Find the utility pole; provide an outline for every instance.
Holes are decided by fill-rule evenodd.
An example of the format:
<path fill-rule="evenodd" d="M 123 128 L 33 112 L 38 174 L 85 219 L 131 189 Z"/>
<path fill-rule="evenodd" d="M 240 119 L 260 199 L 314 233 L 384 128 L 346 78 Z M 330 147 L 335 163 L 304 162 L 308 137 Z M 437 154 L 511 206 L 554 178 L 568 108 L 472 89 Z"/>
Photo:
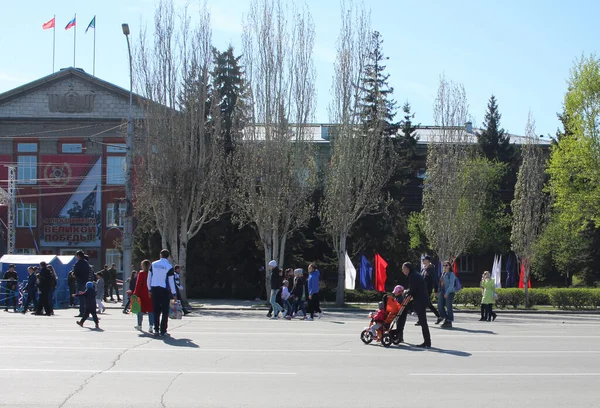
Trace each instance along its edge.
<path fill-rule="evenodd" d="M 125 186 L 126 198 L 126 210 L 124 220 L 123 247 L 123 302 L 126 302 L 127 293 L 126 280 L 130 278 L 132 261 L 133 221 L 133 204 L 132 206 L 133 194 L 132 165 L 133 145 L 133 129 L 132 106 L 132 58 L 129 37 L 130 32 L 128 24 L 124 23 L 122 27 L 123 34 L 126 36 L 128 49 L 130 78 L 129 107 L 129 111 L 127 123 L 126 152 Z"/>
<path fill-rule="evenodd" d="M 8 221 L 7 254 L 14 254 L 15 252 L 16 231 L 15 228 L 16 206 L 16 168 L 13 166 L 8 166 Z"/>

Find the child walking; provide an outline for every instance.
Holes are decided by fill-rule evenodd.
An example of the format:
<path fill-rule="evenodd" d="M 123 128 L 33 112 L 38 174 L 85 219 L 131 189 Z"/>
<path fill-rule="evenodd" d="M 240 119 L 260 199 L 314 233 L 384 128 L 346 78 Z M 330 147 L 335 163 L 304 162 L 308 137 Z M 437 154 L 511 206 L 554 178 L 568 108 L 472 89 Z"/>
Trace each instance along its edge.
<path fill-rule="evenodd" d="M 106 309 L 103 304 L 102 301 L 104 294 L 104 290 L 105 288 L 103 276 L 102 272 L 99 272 L 95 274 L 97 278 L 96 285 L 96 292 L 95 296 L 96 304 L 98 309 L 98 313 L 103 313 Z"/>
<path fill-rule="evenodd" d="M 286 310 L 285 319 L 289 320 L 293 317 L 291 317 L 293 310 L 292 311 L 292 306 L 289 300 L 290 296 L 289 288 L 289 284 L 288 280 L 284 280 L 283 283 L 282 292 L 281 297 L 284 304 L 284 309 Z"/>
<path fill-rule="evenodd" d="M 75 295 L 80 297 L 80 301 L 84 303 L 84 313 L 80 321 L 75 322 L 81 327 L 82 327 L 87 318 L 91 315 L 94 321 L 96 330 L 99 328 L 99 321 L 96 312 L 96 291 L 94 287 L 94 283 L 89 280 L 86 284 L 86 290 Z"/>
<path fill-rule="evenodd" d="M 493 308 L 495 291 L 495 282 L 491 280 L 490 273 L 489 271 L 485 271 L 482 276 L 482 280 L 480 285 L 482 289 L 481 314 L 480 321 L 491 321 L 496 319 L 497 315 L 493 312 Z"/>

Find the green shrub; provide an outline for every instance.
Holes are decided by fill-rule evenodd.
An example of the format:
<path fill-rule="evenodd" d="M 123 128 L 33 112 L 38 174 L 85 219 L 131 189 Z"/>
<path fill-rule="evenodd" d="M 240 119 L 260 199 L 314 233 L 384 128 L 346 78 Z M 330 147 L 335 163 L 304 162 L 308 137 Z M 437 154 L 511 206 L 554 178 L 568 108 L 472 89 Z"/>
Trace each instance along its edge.
<path fill-rule="evenodd" d="M 379 292 L 375 291 L 365 290 L 345 290 L 345 302 L 370 303 L 379 302 L 383 298 L 383 294 Z"/>
<path fill-rule="evenodd" d="M 454 299 L 454 304 L 463 304 L 468 306 L 471 305 L 475 307 L 480 306 L 482 298 L 482 293 L 480 288 L 464 288 L 456 293 Z"/>
<path fill-rule="evenodd" d="M 535 289 L 530 289 L 529 294 L 530 306 L 541 305 L 551 305 L 550 298 L 550 293 L 552 289 L 546 288 L 537 288 Z"/>

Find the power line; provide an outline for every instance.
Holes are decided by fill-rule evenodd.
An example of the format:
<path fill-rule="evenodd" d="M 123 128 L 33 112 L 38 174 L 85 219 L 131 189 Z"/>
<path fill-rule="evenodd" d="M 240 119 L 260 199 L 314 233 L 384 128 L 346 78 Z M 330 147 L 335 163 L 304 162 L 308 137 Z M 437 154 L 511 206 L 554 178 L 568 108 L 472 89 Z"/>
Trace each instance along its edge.
<path fill-rule="evenodd" d="M 0 135 L 0 139 L 31 139 L 32 136 L 36 136 L 64 132 L 69 132 L 84 129 L 88 129 L 103 126 L 112 125 L 112 123 L 96 123 L 90 125 L 80 126 L 71 128 L 61 129 L 42 131 L 33 132 L 10 135 Z M 126 123 L 122 123 L 112 127 L 96 134 L 88 136 L 70 135 L 60 136 L 56 136 L 55 139 L 70 138 L 77 138 L 94 137 L 115 129 L 120 128 L 126 126 Z M 53 139 L 51 138 L 45 137 L 43 140 Z"/>

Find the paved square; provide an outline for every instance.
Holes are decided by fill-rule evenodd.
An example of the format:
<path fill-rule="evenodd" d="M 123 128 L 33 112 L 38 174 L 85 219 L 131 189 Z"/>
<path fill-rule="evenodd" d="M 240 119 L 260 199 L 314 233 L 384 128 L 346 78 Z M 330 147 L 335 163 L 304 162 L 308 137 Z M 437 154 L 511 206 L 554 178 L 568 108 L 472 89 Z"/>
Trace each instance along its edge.
<path fill-rule="evenodd" d="M 600 407 L 597 385 L 600 380 L 600 315 L 509 315 L 500 313 L 495 323 L 479 322 L 476 314 L 457 314 L 454 330 L 442 330 L 430 322 L 434 349 L 420 350 L 405 344 L 386 349 L 378 345 L 363 345 L 358 336 L 368 321 L 365 313 L 327 313 L 319 322 L 268 320 L 261 311 L 201 311 L 180 321 L 169 321 L 170 337 L 157 339 L 133 330 L 135 319 L 114 309 L 102 316 L 100 332 L 77 326 L 72 310 L 57 310 L 57 316 L 45 317 L 7 313 L 0 313 L 0 383 L 2 387 L 0 407 L 174 407 L 370 407 L 387 406 L 463 408 L 526 407 Z M 415 318 L 409 318 L 404 339 L 413 345 L 422 342 L 420 328 L 414 326 Z"/>

